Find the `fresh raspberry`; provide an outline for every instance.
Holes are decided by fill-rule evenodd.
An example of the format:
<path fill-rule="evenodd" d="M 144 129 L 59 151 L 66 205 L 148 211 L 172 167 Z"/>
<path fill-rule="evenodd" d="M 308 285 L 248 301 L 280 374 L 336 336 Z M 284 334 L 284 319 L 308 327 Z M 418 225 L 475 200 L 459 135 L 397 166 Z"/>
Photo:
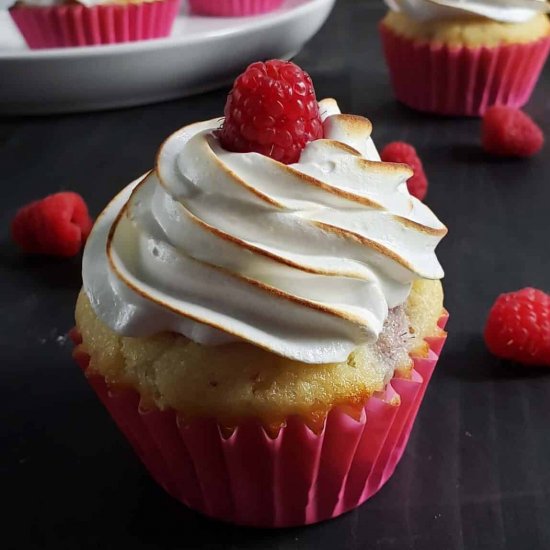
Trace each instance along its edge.
<path fill-rule="evenodd" d="M 529 287 L 521 290 L 500 295 L 490 310 L 484 333 L 485 341 L 490 351 L 500 357 L 528 365 L 550 366 L 550 296 L 542 291 Z"/>
<path fill-rule="evenodd" d="M 422 163 L 416 152 L 415 148 L 411 145 L 405 142 L 396 141 L 392 142 L 385 146 L 381 153 L 381 157 L 382 161 L 386 162 L 403 163 L 408 164 L 415 174 L 407 181 L 407 186 L 410 193 L 420 200 L 424 199 L 427 193 L 428 183 L 423 167 Z"/>
<path fill-rule="evenodd" d="M 235 81 L 232 90 L 228 96 L 224 112 L 226 118 L 219 134 L 223 148 L 237 152 L 256 152 L 270 157 L 278 161 L 288 164 L 298 161 L 301 152 L 307 143 L 323 137 L 323 127 L 312 81 L 308 74 L 291 62 L 278 60 L 264 62 L 257 62 L 250 65 Z"/>
<path fill-rule="evenodd" d="M 517 157 L 529 157 L 540 151 L 544 142 L 544 135 L 539 126 L 526 114 L 519 109 L 503 106 L 493 106 L 486 111 L 482 123 L 482 146 L 489 153 L 500 156 Z"/>
<path fill-rule="evenodd" d="M 67 257 L 77 255 L 91 230 L 93 222 L 88 213 L 88 209 L 81 196 L 73 192 L 61 192 L 31 203 L 21 208 L 17 213 L 11 224 L 11 228 L 13 240 L 26 252 L 31 253 L 53 255 Z"/>

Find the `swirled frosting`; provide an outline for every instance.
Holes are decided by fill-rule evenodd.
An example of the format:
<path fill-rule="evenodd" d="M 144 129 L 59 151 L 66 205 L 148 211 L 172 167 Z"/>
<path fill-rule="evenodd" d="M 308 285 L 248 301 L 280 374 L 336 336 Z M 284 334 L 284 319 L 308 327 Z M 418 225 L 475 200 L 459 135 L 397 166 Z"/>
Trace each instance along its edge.
<path fill-rule="evenodd" d="M 548 5 L 545 0 L 385 0 L 386 5 L 392 10 L 404 13 L 415 20 L 422 21 L 438 19 L 455 18 L 478 16 L 500 22 L 507 22 L 518 23 L 526 21 L 532 18 L 538 13 L 548 11 Z"/>
<path fill-rule="evenodd" d="M 233 153 L 222 149 L 216 136 L 220 118 L 184 127 L 168 138 L 160 148 L 155 169 L 123 190 L 101 214 L 87 243 L 83 264 L 84 288 L 97 315 L 119 335 L 142 336 L 165 331 L 176 331 L 201 344 L 213 345 L 234 341 L 246 341 L 289 358 L 310 363 L 342 362 L 357 345 L 376 340 L 390 309 L 406 302 L 414 278 L 440 278 L 444 274 L 433 250 L 447 230 L 427 207 L 408 193 L 406 181 L 413 173 L 406 165 L 382 163 L 370 136 L 371 124 L 366 118 L 340 114 L 335 100 L 320 101 L 325 139 L 308 143 L 297 164 L 288 166 L 256 153 Z"/>

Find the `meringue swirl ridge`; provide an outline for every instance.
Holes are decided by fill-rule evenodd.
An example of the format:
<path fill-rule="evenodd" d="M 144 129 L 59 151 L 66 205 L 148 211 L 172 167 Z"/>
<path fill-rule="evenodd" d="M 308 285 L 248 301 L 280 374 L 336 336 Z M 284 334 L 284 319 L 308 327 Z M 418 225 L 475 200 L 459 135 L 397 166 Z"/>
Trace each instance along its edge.
<path fill-rule="evenodd" d="M 213 345 L 243 340 L 299 362 L 316 363 L 343 361 L 356 346 L 376 340 L 390 309 L 406 302 L 414 278 L 440 278 L 444 274 L 433 250 L 447 230 L 426 206 L 407 193 L 406 180 L 413 174 L 407 166 L 381 162 L 370 137 L 371 123 L 365 118 L 340 114 L 334 99 L 321 101 L 325 138 L 307 144 L 297 164 L 288 166 L 256 153 L 231 153 L 221 147 L 216 136 L 219 119 L 184 127 L 166 140 L 159 150 L 155 169 L 115 198 L 97 221 L 85 251 L 83 269 L 84 286 L 94 310 L 105 323 L 122 336 L 142 336 L 165 331 L 175 331 L 199 343 Z"/>

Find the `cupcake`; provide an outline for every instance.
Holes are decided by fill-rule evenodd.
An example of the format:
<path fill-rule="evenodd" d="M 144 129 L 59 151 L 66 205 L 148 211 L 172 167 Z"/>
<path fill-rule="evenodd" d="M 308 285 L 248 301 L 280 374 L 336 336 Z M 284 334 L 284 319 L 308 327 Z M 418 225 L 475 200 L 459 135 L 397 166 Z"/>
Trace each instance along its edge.
<path fill-rule="evenodd" d="M 165 37 L 169 35 L 180 6 L 180 0 L 20 0 L 8 10 L 27 44 L 32 49 L 71 47 L 121 43 Z"/>
<path fill-rule="evenodd" d="M 273 11 L 279 8 L 282 4 L 284 0 L 189 0 L 190 12 L 199 15 L 226 17 L 233 17 L 259 15 Z"/>
<path fill-rule="evenodd" d="M 341 113 L 334 99 L 317 102 L 309 76 L 290 62 L 253 63 L 237 80 L 225 107 L 225 116 L 181 128 L 161 145 L 154 169 L 122 190 L 102 212 L 87 242 L 83 260 L 83 287 L 76 306 L 75 356 L 92 386 L 155 480 L 180 502 L 209 516 L 239 524 L 272 527 L 309 524 L 336 516 L 361 504 L 381 488 L 400 460 L 416 415 L 445 338 L 441 267 L 433 250 L 447 230 L 428 207 L 408 193 L 406 181 L 413 173 L 408 166 L 381 162 L 370 135 L 372 126 L 366 118 Z"/>
<path fill-rule="evenodd" d="M 550 47 L 550 23 L 546 14 L 549 5 L 542 0 L 504 0 L 497 2 L 490 0 L 386 0 L 390 10 L 379 26 L 394 93 L 399 101 L 417 110 L 446 115 L 481 116 L 490 105 L 499 104 L 520 108 L 528 101 L 547 57 Z"/>

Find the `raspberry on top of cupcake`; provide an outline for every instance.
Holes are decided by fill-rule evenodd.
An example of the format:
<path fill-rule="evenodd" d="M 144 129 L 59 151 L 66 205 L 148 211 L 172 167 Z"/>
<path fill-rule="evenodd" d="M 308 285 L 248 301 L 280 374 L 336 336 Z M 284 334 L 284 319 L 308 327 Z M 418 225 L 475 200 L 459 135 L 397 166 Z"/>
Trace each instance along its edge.
<path fill-rule="evenodd" d="M 341 114 L 334 99 L 316 100 L 309 76 L 290 62 L 273 61 L 252 65 L 236 82 L 227 102 L 225 121 L 219 118 L 186 126 L 169 137 L 160 148 L 154 170 L 116 196 L 99 218 L 89 238 L 83 260 L 83 289 L 77 309 L 77 323 L 92 370 L 103 375 L 112 384 L 129 384 L 160 408 L 170 407 L 185 414 L 207 414 L 219 418 L 257 417 L 267 422 L 295 413 L 310 419 L 338 404 L 359 405 L 376 391 L 382 390 L 396 370 L 410 376 L 412 362 L 409 353 L 425 351 L 424 337 L 441 334 L 437 322 L 442 312 L 441 267 L 433 251 L 447 230 L 427 207 L 408 193 L 406 182 L 413 172 L 407 165 L 382 163 L 370 136 L 372 125 L 365 117 Z"/>
<path fill-rule="evenodd" d="M 251 65 L 236 80 L 226 102 L 224 123 L 219 135 L 221 145 L 230 151 L 243 152 L 256 152 L 288 164 L 294 162 L 298 162 L 301 152 L 309 142 L 323 137 L 322 121 L 311 78 L 298 67 L 290 62 L 271 60 L 266 63 L 258 62 Z"/>

